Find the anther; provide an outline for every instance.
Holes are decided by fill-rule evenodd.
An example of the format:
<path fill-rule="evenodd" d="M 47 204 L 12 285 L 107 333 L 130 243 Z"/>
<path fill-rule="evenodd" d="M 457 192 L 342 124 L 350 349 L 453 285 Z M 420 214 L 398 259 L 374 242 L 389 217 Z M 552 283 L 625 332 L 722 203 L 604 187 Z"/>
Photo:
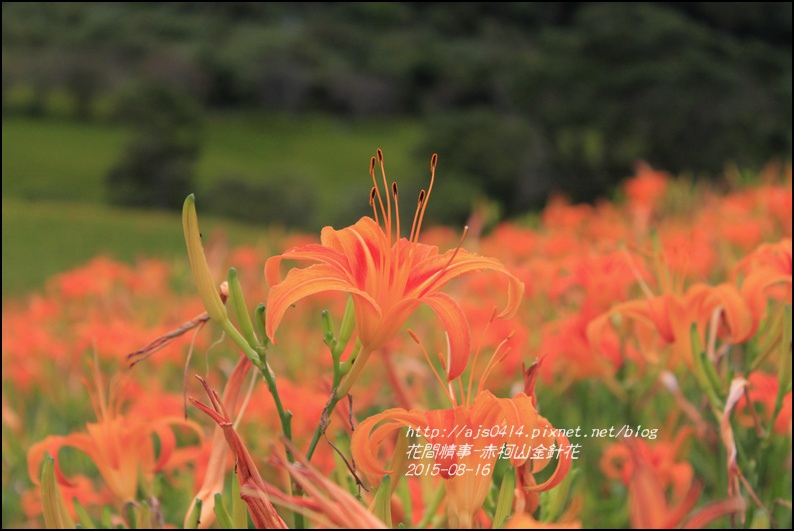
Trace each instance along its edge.
<path fill-rule="evenodd" d="M 420 191 L 418 199 L 414 218 L 412 224 L 411 232 L 409 237 L 409 241 L 418 241 L 418 222 L 420 214 L 425 198 L 425 191 L 424 189 Z"/>
<path fill-rule="evenodd" d="M 392 192 L 394 201 L 395 211 L 395 215 L 396 223 L 395 221 L 396 229 L 396 240 L 400 240 L 400 219 L 399 214 L 398 191 L 397 182 L 392 182 Z"/>

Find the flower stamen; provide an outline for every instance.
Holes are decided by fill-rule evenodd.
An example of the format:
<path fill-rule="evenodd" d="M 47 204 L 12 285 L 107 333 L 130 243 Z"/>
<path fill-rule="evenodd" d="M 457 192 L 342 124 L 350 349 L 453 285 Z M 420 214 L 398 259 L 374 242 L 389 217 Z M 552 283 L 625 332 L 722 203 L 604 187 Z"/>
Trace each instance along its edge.
<path fill-rule="evenodd" d="M 427 362 L 440 385 L 447 395 L 453 407 L 457 405 L 455 398 L 450 389 L 448 389 L 435 367 L 431 361 L 429 355 L 420 340 L 413 331 L 409 329 L 408 333 L 417 345 L 419 345 L 425 357 Z"/>
<path fill-rule="evenodd" d="M 384 219 L 384 224 L 386 221 L 386 212 L 375 175 L 376 157 L 372 157 L 370 161 L 370 168 L 369 172 L 373 180 L 373 191 L 371 192 L 371 196 L 373 199 L 373 207 L 374 205 L 374 197 L 377 197 L 381 212 Z M 377 211 L 376 213 L 375 219 L 378 220 Z"/>
<path fill-rule="evenodd" d="M 373 208 L 373 217 L 376 223 L 379 224 L 379 220 L 377 208 L 375 204 L 375 199 L 377 195 L 377 188 L 373 186 L 370 193 L 369 205 Z M 373 160 L 374 162 L 374 157 Z"/>
<path fill-rule="evenodd" d="M 439 270 L 434 273 L 429 279 L 424 282 L 424 287 L 420 290 L 420 294 L 423 295 L 433 289 L 434 284 L 443 276 L 454 260 L 461 248 L 469 229 L 468 225 L 464 227 L 463 233 L 455 249 L 445 265 Z"/>
<path fill-rule="evenodd" d="M 414 218 L 412 224 L 409 240 L 411 242 L 418 241 L 417 221 L 426 195 L 426 190 L 422 189 L 419 194 Z"/>
<path fill-rule="evenodd" d="M 417 242 L 421 228 L 426 208 L 433 186 L 436 166 L 438 158 L 438 155 L 434 153 L 431 157 L 431 161 L 430 165 L 431 171 L 431 177 L 430 184 L 428 188 L 427 193 L 424 198 L 421 204 L 421 210 L 415 236 Z M 420 198 L 421 200 L 421 193 Z"/>

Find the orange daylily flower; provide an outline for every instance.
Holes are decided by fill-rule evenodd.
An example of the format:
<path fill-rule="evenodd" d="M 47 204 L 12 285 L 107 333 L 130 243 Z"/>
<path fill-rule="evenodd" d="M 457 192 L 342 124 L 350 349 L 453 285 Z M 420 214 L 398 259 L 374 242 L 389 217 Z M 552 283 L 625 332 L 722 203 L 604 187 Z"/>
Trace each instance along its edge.
<path fill-rule="evenodd" d="M 672 355 L 669 361 L 671 367 L 683 362 L 690 368 L 694 366 L 691 337 L 691 326 L 695 324 L 702 342 L 706 341 L 706 333 L 716 312 L 721 316 L 719 323 L 719 336 L 725 343 L 740 344 L 751 338 L 757 330 L 760 319 L 752 313 L 748 303 L 735 286 L 726 283 L 716 286 L 697 284 L 692 286 L 682 296 L 670 293 L 644 300 L 634 300 L 619 304 L 589 323 L 587 334 L 591 344 L 599 348 L 601 337 L 612 316 L 617 314 L 636 321 L 640 326 L 633 331 L 643 347 L 642 351 L 654 362 L 658 361 L 649 331 L 655 331 L 664 343 L 672 345 Z"/>
<path fill-rule="evenodd" d="M 608 478 L 619 479 L 628 486 L 636 472 L 638 464 L 646 464 L 652 468 L 653 474 L 663 490 L 671 489 L 673 501 L 682 501 L 690 490 L 693 484 L 694 472 L 691 464 L 686 461 L 679 460 L 683 448 L 692 433 L 690 429 L 684 428 L 677 433 L 673 440 L 661 440 L 653 444 L 640 440 L 627 439 L 623 442 L 614 443 L 607 447 L 601 459 L 601 469 Z"/>
<path fill-rule="evenodd" d="M 447 494 L 447 508 L 451 527 L 471 528 L 491 486 L 493 469 L 498 458 L 509 458 L 512 465 L 518 467 L 526 466 L 531 475 L 540 472 L 551 462 L 553 456 L 558 456 L 557 468 L 550 478 L 539 484 L 523 484 L 526 492 L 538 492 L 548 490 L 561 482 L 571 465 L 571 447 L 566 437 L 553 430 L 549 422 L 537 413 L 530 397 L 522 392 L 512 398 L 498 398 L 487 390 L 479 393 L 471 405 L 461 405 L 449 409 L 425 411 L 394 408 L 366 419 L 356 428 L 351 443 L 351 451 L 358 469 L 373 477 L 398 473 L 382 466 L 377 454 L 386 439 L 404 427 L 414 430 L 418 429 L 435 452 L 434 457 L 439 475 L 443 478 Z M 468 446 L 471 452 L 461 451 Z M 483 432 L 477 427 L 487 427 Z"/>
<path fill-rule="evenodd" d="M 719 517 L 743 511 L 745 507 L 743 499 L 738 496 L 732 497 L 709 504 L 693 512 L 700 494 L 700 487 L 694 483 L 694 470 L 689 462 L 677 460 L 681 445 L 690 432 L 684 430 L 671 442 L 661 442 L 652 446 L 642 439 L 628 439 L 624 442 L 611 445 L 604 454 L 601 465 L 607 477 L 619 478 L 627 486 L 629 493 L 629 517 L 632 528 L 642 529 L 655 528 L 701 528 Z M 666 492 L 669 488 L 673 492 L 669 502 Z"/>
<path fill-rule="evenodd" d="M 461 398 L 459 404 L 451 388 L 447 395 L 453 404 L 452 408 L 428 411 L 393 408 L 364 420 L 353 433 L 350 449 L 358 470 L 379 481 L 385 474 L 393 475 L 403 471 L 384 468 L 378 456 L 379 451 L 389 438 L 405 426 L 428 441 L 426 446 L 416 444 L 408 447 L 408 459 L 420 459 L 425 449 L 432 449 L 434 474 L 444 479 L 450 527 L 471 528 L 491 486 L 493 469 L 498 459 L 509 459 L 511 465 L 519 469 L 518 477 L 524 493 L 531 494 L 551 489 L 563 480 L 571 465 L 573 449 L 566 436 L 555 429 L 535 409 L 534 379 L 526 384 L 526 391 L 509 398 L 498 398 L 484 388 L 484 384 L 496 364 L 504 358 L 503 341 L 485 369 L 474 394 L 470 382 L 467 393 L 460 382 Z M 538 485 L 533 475 L 544 470 L 556 456 L 558 466 L 548 479 Z M 395 456 L 391 464 L 401 461 L 402 456 Z M 436 374 L 439 381 L 443 386 L 443 379 Z"/>
<path fill-rule="evenodd" d="M 774 284 L 791 283 L 791 245 L 785 240 L 775 246 L 763 245 L 739 264 L 737 272 L 743 267 L 749 271 L 741 286 L 729 282 L 713 286 L 698 282 L 684 291 L 682 278 L 673 280 L 671 272 L 665 268 L 658 252 L 655 259 L 662 295 L 654 296 L 643 282 L 646 298 L 633 300 L 618 304 L 589 323 L 587 333 L 589 343 L 599 350 L 602 336 L 614 316 L 618 314 L 635 323 L 633 332 L 650 362 L 658 362 L 654 333 L 666 344 L 671 346 L 670 367 L 682 362 L 690 368 L 694 366 L 690 328 L 695 324 L 702 344 L 706 344 L 707 330 L 711 330 L 709 352 L 712 357 L 717 337 L 725 344 L 740 344 L 752 338 L 757 331 L 767 304 L 768 296 L 765 290 Z"/>
<path fill-rule="evenodd" d="M 60 485 L 73 486 L 73 482 L 65 476 L 60 467 L 57 456 L 61 448 L 72 447 L 86 454 L 94 463 L 120 505 L 137 499 L 139 479 L 145 491 L 152 491 L 155 473 L 168 467 L 176 449 L 176 439 L 171 426 L 179 426 L 191 429 L 201 438 L 203 433 L 198 425 L 177 416 L 164 416 L 152 419 L 133 415 L 121 415 L 120 410 L 122 397 L 118 380 L 114 380 L 107 396 L 96 362 L 92 367 L 94 374 L 94 389 L 85 381 L 97 416 L 97 423 L 87 423 L 87 433 L 75 433 L 65 436 L 50 436 L 32 446 L 28 452 L 28 473 L 34 484 L 39 485 L 39 470 L 47 452 L 55 459 L 56 476 Z M 159 455 L 155 452 L 154 434 L 158 437 L 160 446 Z"/>
<path fill-rule="evenodd" d="M 741 273 L 745 277 L 742 283 L 741 291 L 756 316 L 760 317 L 765 310 L 769 297 L 774 296 L 790 303 L 791 299 L 792 269 L 792 241 L 789 237 L 773 244 L 762 244 L 737 264 L 734 273 L 734 277 Z M 775 288 L 781 290 L 776 293 Z"/>
<path fill-rule="evenodd" d="M 399 330 L 411 314 L 423 303 L 429 306 L 441 320 L 449 338 L 449 353 L 446 366 L 450 380 L 460 375 L 466 366 L 470 349 L 470 332 L 464 312 L 454 299 L 439 290 L 450 281 L 465 274 L 491 269 L 505 275 L 509 278 L 508 303 L 499 316 L 505 318 L 516 314 L 524 289 L 523 284 L 496 259 L 472 254 L 458 247 L 443 254 L 434 246 L 418 243 L 424 213 L 433 185 L 437 156 L 431 158 L 431 181 L 427 192 L 420 193 L 411 233 L 408 238 L 401 238 L 396 182 L 389 187 L 385 174 L 382 151 L 378 150 L 370 165 L 370 173 L 375 184 L 370 195 L 370 202 L 375 212 L 374 218 L 364 217 L 352 226 L 341 230 L 325 227 L 321 233 L 321 245 L 310 244 L 297 247 L 269 259 L 265 266 L 265 274 L 270 290 L 267 301 L 266 333 L 275 342 L 274 335 L 287 309 L 301 299 L 324 291 L 339 291 L 351 294 L 355 308 L 357 334 L 363 348 L 348 379 L 348 387 L 370 354 L 384 346 Z M 279 268 L 284 259 L 313 261 L 318 263 L 302 269 L 292 269 L 282 281 Z M 375 178 L 376 162 L 380 167 L 387 193 L 385 204 Z M 378 224 L 378 203 L 384 226 Z"/>

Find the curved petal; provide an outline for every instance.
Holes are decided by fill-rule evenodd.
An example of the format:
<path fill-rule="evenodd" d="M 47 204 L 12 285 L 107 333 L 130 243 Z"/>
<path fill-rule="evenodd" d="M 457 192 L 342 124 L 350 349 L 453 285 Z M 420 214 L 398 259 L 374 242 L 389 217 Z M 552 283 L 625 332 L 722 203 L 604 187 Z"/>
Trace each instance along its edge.
<path fill-rule="evenodd" d="M 391 255 L 389 244 L 380 227 L 371 218 L 363 218 L 353 226 L 337 231 L 323 231 L 322 240 L 340 251 L 348 261 L 349 273 L 354 280 L 353 284 L 358 288 L 364 289 L 372 293 L 377 293 L 377 286 L 372 285 L 371 281 L 379 278 L 378 272 L 385 269 L 387 261 Z"/>
<path fill-rule="evenodd" d="M 93 441 L 88 435 L 80 433 L 77 433 L 66 436 L 50 436 L 39 442 L 32 445 L 28 451 L 27 457 L 29 477 L 35 485 L 39 485 L 40 481 L 40 469 L 46 452 L 54 459 L 56 476 L 61 484 L 70 486 L 73 484 L 63 473 L 59 465 L 58 454 L 61 448 L 65 446 L 70 446 L 79 450 L 86 454 L 93 461 L 97 455 Z"/>
<path fill-rule="evenodd" d="M 304 269 L 292 269 L 285 279 L 271 288 L 267 298 L 266 329 L 267 336 L 275 343 L 274 335 L 288 307 L 307 296 L 326 291 L 340 291 L 354 294 L 371 306 L 374 312 L 380 313 L 379 305 L 366 293 L 354 287 L 346 279 L 341 279 L 333 268 L 324 264 L 317 264 Z"/>
<path fill-rule="evenodd" d="M 451 381 L 462 374 L 468 364 L 470 353 L 470 332 L 468 322 L 463 311 L 456 301 L 448 295 L 443 293 L 432 293 L 422 298 L 422 302 L 426 303 L 436 314 L 441 320 L 447 334 L 449 345 L 448 358 L 446 363 L 447 379 Z"/>
<path fill-rule="evenodd" d="M 196 422 L 179 417 L 164 417 L 156 421 L 153 425 L 148 428 L 148 431 L 157 435 L 160 441 L 160 451 L 156 461 L 152 468 L 153 473 L 163 470 L 172 456 L 177 444 L 176 438 L 172 426 L 176 426 L 188 428 L 197 434 L 200 442 L 204 439 L 204 432 Z"/>
<path fill-rule="evenodd" d="M 707 299 L 708 307 L 706 308 L 709 314 L 699 317 L 709 319 L 713 307 L 719 306 L 723 308 L 725 318 L 729 331 L 729 342 L 736 344 L 742 343 L 750 339 L 754 334 L 757 328 L 757 322 L 751 312 L 745 300 L 735 286 L 728 284 L 722 284 L 712 288 Z"/>
<path fill-rule="evenodd" d="M 741 293 L 750 309 L 756 323 L 760 320 L 766 310 L 768 299 L 766 289 L 771 286 L 777 284 L 792 284 L 792 278 L 791 273 L 779 273 L 769 269 L 754 271 L 742 282 Z M 789 296 L 791 291 L 789 288 Z"/>
<path fill-rule="evenodd" d="M 343 234 L 348 231 L 354 230 L 363 236 L 369 235 L 369 239 L 384 248 L 388 247 L 388 240 L 382 229 L 375 220 L 367 216 L 363 216 L 352 226 L 337 230 L 329 226 L 324 227 L 321 232 L 321 245 L 333 248 L 340 252 L 344 253 L 344 249 L 339 239 L 340 234 Z"/>
<path fill-rule="evenodd" d="M 526 442 L 526 434 L 533 433 L 533 429 L 541 428 L 545 428 L 547 423 L 541 421 L 542 417 L 540 417 L 532 403 L 532 399 L 524 393 L 520 393 L 511 399 L 504 399 L 500 400 L 500 404 L 504 411 L 506 419 L 507 425 L 517 428 L 514 434 L 512 429 L 507 438 L 507 443 L 514 444 L 518 447 Z M 510 458 L 512 466 L 516 467 L 524 465 L 530 457 L 529 452 L 515 455 Z M 533 436 L 531 442 L 534 444 L 538 438 Z M 545 438 L 540 442 L 546 444 Z"/>
<path fill-rule="evenodd" d="M 361 422 L 353 433 L 350 446 L 351 454 L 356 464 L 357 468 L 372 476 L 381 476 L 393 472 L 381 467 L 378 455 L 378 450 L 386 436 L 402 427 L 423 428 L 426 423 L 425 415 L 421 411 L 415 410 L 410 411 L 400 408 L 393 408 L 368 418 Z M 389 422 L 376 428 L 375 427 L 378 423 L 385 420 Z"/>
<path fill-rule="evenodd" d="M 316 244 L 308 244 L 303 246 L 292 248 L 281 254 L 270 258 L 266 262 L 264 271 L 267 284 L 272 287 L 281 282 L 280 265 L 283 260 L 311 260 L 326 264 L 331 266 L 339 272 L 342 277 L 349 275 L 350 267 L 348 262 L 344 254 L 335 249 Z"/>
<path fill-rule="evenodd" d="M 515 426 L 523 426 L 523 433 L 532 433 L 533 429 L 541 428 L 545 433 L 539 437 L 532 436 L 532 444 L 536 446 L 538 438 L 542 446 L 553 447 L 556 443 L 557 453 L 557 465 L 551 476 L 541 484 L 535 484 L 534 480 L 523 487 L 526 492 L 537 492 L 549 490 L 559 484 L 565 477 L 570 469 L 572 462 L 571 452 L 572 448 L 565 434 L 553 428 L 550 422 L 539 414 L 532 403 L 532 398 L 522 392 L 510 399 L 502 399 L 500 402 L 505 412 L 508 425 Z M 528 455 L 514 458 L 511 457 L 511 465 L 516 466 L 523 466 L 526 473 L 531 475 L 541 471 L 548 465 L 551 459 L 551 454 L 547 454 L 546 459 L 537 459 L 533 457 L 528 461 Z M 520 436 L 512 435 L 508 437 L 508 441 L 518 445 L 524 439 Z M 553 430 L 553 434 L 545 435 L 546 429 Z"/>
<path fill-rule="evenodd" d="M 508 278 L 508 301 L 504 310 L 497 315 L 498 318 L 508 318 L 513 316 L 517 313 L 524 291 L 524 284 L 516 276 L 509 272 L 499 260 L 469 253 L 462 249 L 448 251 L 441 255 L 432 256 L 415 266 L 407 285 L 406 292 L 414 292 L 417 296 L 421 297 L 428 293 L 439 289 L 450 281 L 465 274 L 490 270 L 505 274 Z"/>

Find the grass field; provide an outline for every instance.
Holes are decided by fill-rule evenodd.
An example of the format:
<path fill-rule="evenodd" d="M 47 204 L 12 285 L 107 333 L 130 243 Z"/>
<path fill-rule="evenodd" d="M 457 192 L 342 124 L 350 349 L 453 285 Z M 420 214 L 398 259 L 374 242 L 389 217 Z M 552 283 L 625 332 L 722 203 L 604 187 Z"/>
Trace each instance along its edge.
<path fill-rule="evenodd" d="M 3 201 L 3 296 L 17 295 L 42 285 L 46 278 L 83 262 L 100 253 L 129 261 L 140 255 L 169 257 L 183 254 L 179 214 L 117 209 L 105 205 L 104 176 L 123 152 L 128 133 L 118 126 L 98 123 L 77 123 L 64 120 L 12 117 L 3 119 L 2 197 Z M 427 155 L 417 154 L 415 147 L 421 135 L 421 124 L 407 121 L 341 121 L 321 116 L 297 120 L 289 117 L 243 114 L 214 115 L 205 121 L 203 149 L 196 170 L 196 189 L 184 193 L 196 192 L 200 216 L 202 201 L 217 178 L 231 177 L 252 183 L 267 182 L 287 186 L 294 180 L 314 187 L 315 204 L 306 215 L 335 224 L 340 219 L 340 200 L 348 206 L 357 194 L 365 207 L 370 184 L 367 172 L 369 158 L 379 146 L 386 154 L 390 178 L 396 178 L 411 197 L 428 180 Z M 256 241 L 255 227 L 234 226 L 235 244 Z M 226 221 L 216 220 L 217 226 L 227 226 Z"/>
<path fill-rule="evenodd" d="M 204 129 L 204 146 L 196 169 L 197 189 L 207 188 L 218 177 L 233 176 L 253 182 L 297 177 L 308 179 L 317 186 L 320 196 L 330 200 L 339 187 L 364 186 L 364 198 L 368 192 L 367 169 L 370 157 L 379 146 L 387 155 L 391 174 L 401 178 L 426 179 L 426 160 L 431 154 L 418 158 L 415 148 L 422 126 L 415 122 L 343 121 L 325 117 L 295 119 L 283 116 L 233 114 L 214 116 L 207 120 Z M 104 201 L 104 176 L 122 154 L 127 133 L 116 125 L 78 123 L 69 121 L 22 118 L 3 119 L 3 196 L 40 200 L 63 200 L 99 203 Z"/>
<path fill-rule="evenodd" d="M 4 198 L 2 221 L 2 278 L 3 296 L 20 295 L 41 286 L 47 278 L 81 264 L 98 255 L 113 257 L 131 263 L 137 258 L 146 257 L 176 258 L 186 256 L 180 215 L 176 213 L 165 213 L 117 209 L 95 204 L 56 202 L 31 202 Z M 209 233 L 220 228 L 229 238 L 232 245 L 256 245 L 263 233 L 252 226 L 202 216 L 202 224 Z"/>

